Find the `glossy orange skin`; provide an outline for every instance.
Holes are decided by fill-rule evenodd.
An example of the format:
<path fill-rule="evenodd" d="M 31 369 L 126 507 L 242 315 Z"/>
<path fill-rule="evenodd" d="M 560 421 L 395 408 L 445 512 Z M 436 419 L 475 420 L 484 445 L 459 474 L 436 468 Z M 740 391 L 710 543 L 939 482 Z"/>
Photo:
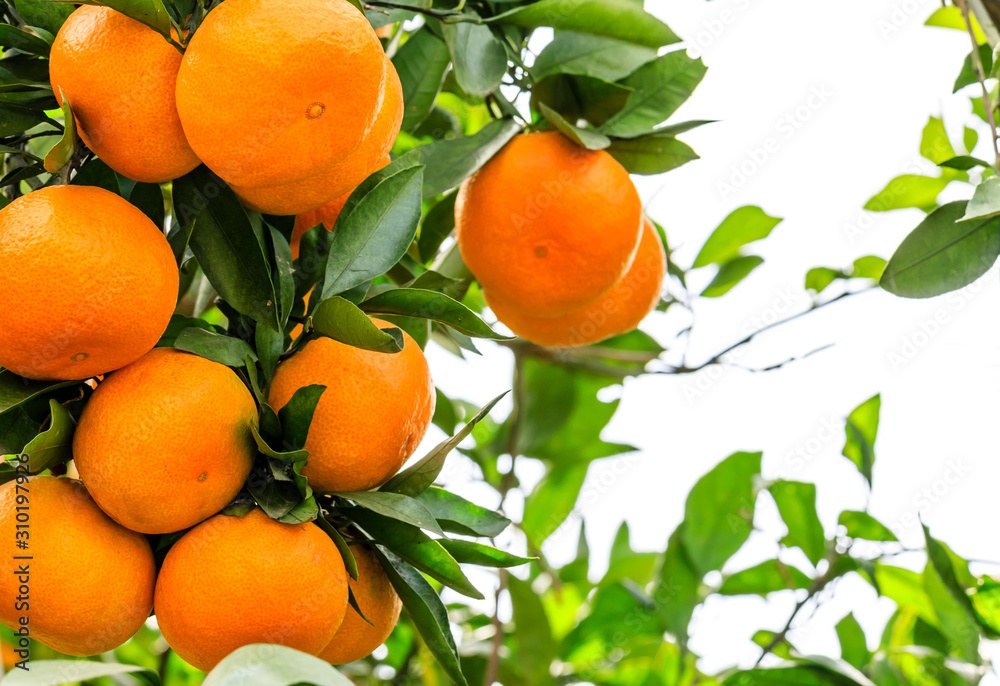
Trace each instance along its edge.
<path fill-rule="evenodd" d="M 386 641 L 398 622 L 402 606 L 401 601 L 373 552 L 368 546 L 351 546 L 358 568 L 358 581 L 348 578 L 348 583 L 360 608 L 368 622 L 359 615 L 353 608 L 349 608 L 339 629 L 327 647 L 318 654 L 320 658 L 335 665 L 344 664 L 365 658 Z"/>
<path fill-rule="evenodd" d="M 624 168 L 605 151 L 584 150 L 557 132 L 519 134 L 483 167 L 463 183 L 456 201 L 456 230 L 462 257 L 481 285 L 523 313 L 541 317 L 557 316 L 592 304 L 619 280 L 631 263 L 639 241 L 642 211 L 640 196 Z"/>
<path fill-rule="evenodd" d="M 646 219 L 637 254 L 625 275 L 609 292 L 587 307 L 553 318 L 532 317 L 523 314 L 489 292 L 485 292 L 486 301 L 499 319 L 520 337 L 538 344 L 553 347 L 571 347 L 591 344 L 635 329 L 659 301 L 666 270 L 666 257 L 664 249 L 654 226 Z"/>
<path fill-rule="evenodd" d="M 163 234 L 142 212 L 117 195 L 97 187 L 56 186 L 38 190 L 15 200 L 0 211 L 0 338 L 0 366 L 31 379 L 84 379 L 123 367 L 149 351 L 163 333 L 175 308 L 179 276 L 171 250 Z"/>
<path fill-rule="evenodd" d="M 373 125 L 383 98 L 386 75 L 383 48 L 365 16 L 346 0 L 228 0 L 212 10 L 190 40 L 178 74 L 176 90 L 178 111 L 188 142 L 201 159 L 224 180 L 235 186 L 258 187 L 291 183 L 328 170 L 357 149 Z"/>
<path fill-rule="evenodd" d="M 60 88 L 72 107 L 82 141 L 114 170 L 131 179 L 144 182 L 163 182 L 177 178 L 198 166 L 199 160 L 185 138 L 177 112 L 175 97 L 175 82 L 182 58 L 182 54 L 154 30 L 112 9 L 96 6 L 80 6 L 63 24 L 52 46 L 50 61 L 50 79 L 56 98 L 60 99 Z"/>
<path fill-rule="evenodd" d="M 403 99 L 402 88 L 395 68 L 389 59 L 385 58 L 387 76 L 383 103 L 372 129 L 358 148 L 346 158 L 327 171 L 289 184 L 254 188 L 240 187 L 234 188 L 245 205 L 252 210 L 277 215 L 296 215 L 313 210 L 342 195 L 350 193 L 353 189 L 373 172 L 387 165 L 391 161 L 388 155 L 400 130 L 403 114 Z"/>
<path fill-rule="evenodd" d="M 216 515 L 185 534 L 169 551 L 160 570 L 155 592 L 155 611 L 160 629 L 169 646 L 191 665 L 207 672 L 231 652 L 243 646 L 257 643 L 280 644 L 315 655 L 329 642 L 343 620 L 348 605 L 347 574 L 339 551 L 328 535 L 312 522 L 294 525 L 274 521 L 257 508 L 243 517 Z"/>
<path fill-rule="evenodd" d="M 156 348 L 138 361 L 108 376 L 100 383 L 83 411 L 73 442 L 74 460 L 80 476 L 101 508 L 122 525 L 145 534 L 171 533 L 188 528 L 219 512 L 236 497 L 249 474 L 256 451 L 250 424 L 257 421 L 257 408 L 249 391 L 232 370 L 218 363 L 170 348 Z"/>
<path fill-rule="evenodd" d="M 80 481 L 37 475 L 17 489 L 14 481 L 0 486 L 0 547 L 3 551 L 0 569 L 0 622 L 11 628 L 18 628 L 21 616 L 28 616 L 31 637 L 59 652 L 75 656 L 91 656 L 117 648 L 134 635 L 146 620 L 152 608 L 156 572 L 152 551 L 146 538 L 115 523 L 95 504 Z M 30 536 L 28 550 L 15 548 L 17 518 L 18 494 L 28 496 Z M 29 608 L 20 610 L 14 606 L 21 582 L 16 572 L 24 564 L 28 564 Z M 15 560 L 13 556 L 31 554 L 32 560 Z"/>
<path fill-rule="evenodd" d="M 269 391 L 269 403 L 276 411 L 285 405 L 299 388 L 313 383 L 327 386 L 316 408 L 305 446 L 310 455 L 303 472 L 312 488 L 318 492 L 367 490 L 379 486 L 393 476 L 413 453 L 425 434 L 434 411 L 435 393 L 428 366 L 422 350 L 410 336 L 404 332 L 404 349 L 394 354 L 361 350 L 322 336 L 310 341 L 299 351 L 279 365 Z M 372 318 L 381 329 L 391 327 L 390 323 Z"/>

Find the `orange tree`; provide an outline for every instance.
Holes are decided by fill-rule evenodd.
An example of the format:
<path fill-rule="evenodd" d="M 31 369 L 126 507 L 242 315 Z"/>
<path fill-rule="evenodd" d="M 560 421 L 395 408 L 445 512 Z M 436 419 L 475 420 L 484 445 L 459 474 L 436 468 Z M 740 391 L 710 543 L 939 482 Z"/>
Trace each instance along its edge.
<path fill-rule="evenodd" d="M 739 452 L 724 459 L 693 487 L 665 552 L 634 551 L 623 525 L 602 578 L 592 576 L 586 531 L 581 530 L 576 560 L 555 568 L 541 551 L 580 499 L 590 465 L 634 450 L 600 438 L 619 406 L 600 393 L 631 375 L 695 373 L 731 362 L 769 323 L 697 364 L 665 351 L 685 348 L 687 330 L 664 342 L 633 328 L 648 310 L 689 309 L 697 299 L 723 297 L 764 261 L 751 248 L 781 221 L 754 207 L 739 208 L 712 231 L 692 264 L 675 263 L 664 227 L 643 220 L 625 174 L 663 174 L 698 158 L 677 136 L 708 121 L 669 121 L 705 75 L 705 65 L 678 49 L 678 36 L 633 0 L 293 1 L 101 0 L 76 34 L 61 30 L 75 8 L 49 0 L 6 0 L 0 7 L 0 151 L 3 155 L 0 236 L 5 331 L 0 389 L 0 477 L 5 484 L 4 575 L 16 540 L 18 492 L 75 470 L 89 491 L 84 509 L 97 524 L 35 522 L 58 561 L 60 534 L 83 539 L 104 528 L 139 545 L 132 564 L 157 570 L 155 603 L 144 573 L 129 576 L 130 608 L 158 613 L 127 642 L 109 630 L 99 648 L 47 641 L 77 655 L 113 649 L 113 660 L 72 660 L 8 627 L 1 635 L 10 684 L 115 683 L 127 677 L 149 684 L 557 684 L 973 684 L 986 672 L 979 642 L 1000 635 L 1000 589 L 925 530 L 927 566 L 918 573 L 892 563 L 902 548 L 894 532 L 864 511 L 844 510 L 832 535 L 817 518 L 815 484 L 761 478 L 761 453 Z M 56 290 L 50 317 L 26 315 L 44 283 L 25 291 L 12 265 L 36 247 L 12 243 L 32 194 L 66 184 L 99 188 L 138 209 L 163 235 L 180 276 L 174 313 L 155 345 L 169 349 L 104 364 L 95 352 L 154 326 L 139 277 L 120 303 L 117 291 L 78 278 L 89 306 L 81 320 L 76 291 Z M 919 228 L 891 261 L 863 255 L 849 267 L 816 267 L 805 276 L 815 311 L 881 283 L 900 295 L 925 296 L 964 284 L 985 271 L 997 251 L 990 163 L 955 154 L 932 120 L 920 150 L 953 177 L 984 168 L 974 211 L 942 208 L 927 218 L 970 240 L 935 242 L 940 233 Z M 762 658 L 756 668 L 701 674 L 687 640 L 692 615 L 709 596 L 797 592 L 799 601 L 783 630 L 756 632 Z M 849 575 L 859 576 L 899 606 L 874 650 L 852 614 L 837 623 L 840 655 L 804 656 L 795 648 L 794 621 Z M 477 353 L 477 338 L 510 349 L 516 363 L 507 415 L 432 391 L 420 349 L 433 343 L 459 356 Z M 776 557 L 748 569 L 712 576 L 747 542 L 759 498 L 772 498 L 787 528 L 773 547 L 801 550 L 800 564 Z M 880 402 L 876 395 L 846 416 L 843 452 L 871 487 Z M 497 512 L 433 485 L 452 454 L 474 465 L 496 496 Z M 98 342 L 85 373 L 53 372 L 6 355 L 82 346 L 81 321 Z M 962 3 L 940 20 L 969 30 L 976 44 L 962 78 L 979 82 L 989 104 L 986 40 Z M 503 511 L 526 459 L 546 468 L 513 524 Z M 59 282 L 63 271 L 87 272 L 69 237 L 51 230 L 45 254 L 69 254 L 39 280 Z M 431 421 L 451 436 L 400 472 Z M 529 132 L 544 132 L 551 152 L 506 164 Z M 468 564 L 498 569 L 487 601 L 462 568 Z M 150 280 L 148 248 L 118 264 Z M 352 63 L 339 60 L 347 26 L 359 37 Z M 564 263 L 562 250 L 586 230 L 603 242 L 594 250 L 581 240 Z M 135 435 L 146 441 L 142 462 L 121 459 Z M 276 83 L 296 114 L 287 120 L 268 89 Z M 543 26 L 556 35 L 535 54 L 528 41 Z M 585 167 L 603 169 L 592 187 L 572 175 Z M 491 311 L 522 337 L 508 337 L 489 325 Z M 17 586 L 0 584 L 7 619 Z M 71 223 L 75 228 L 104 218 L 100 208 Z M 117 441 L 116 463 L 99 459 L 105 446 Z M 373 58 L 374 29 L 390 62 Z M 71 559 L 55 580 L 74 585 Z M 95 609 L 81 622 L 107 622 Z M 995 131 L 992 104 L 981 115 Z M 117 404 L 116 422 L 100 421 Z"/>

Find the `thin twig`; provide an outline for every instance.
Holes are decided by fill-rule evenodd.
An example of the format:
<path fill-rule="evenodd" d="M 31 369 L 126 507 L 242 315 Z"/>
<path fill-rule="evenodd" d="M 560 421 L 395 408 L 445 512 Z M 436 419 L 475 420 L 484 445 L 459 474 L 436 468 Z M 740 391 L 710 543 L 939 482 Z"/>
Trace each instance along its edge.
<path fill-rule="evenodd" d="M 790 632 L 794 621 L 804 607 L 824 589 L 831 580 L 829 576 L 833 568 L 833 560 L 830 558 L 830 564 L 825 573 L 816 579 L 810 587 L 807 596 L 800 600 L 796 605 L 784 626 L 771 640 L 765 647 L 755 663 L 754 667 L 758 667 L 766 656 L 772 653 L 777 646 L 786 641 L 788 633 Z"/>
<path fill-rule="evenodd" d="M 968 5 L 965 0 L 954 0 L 955 4 L 961 11 L 972 45 L 971 61 L 978 81 L 981 87 L 983 104 L 990 128 L 992 137 L 994 156 L 994 170 L 1000 170 L 1000 142 L 988 87 L 986 85 L 986 75 L 979 51 L 980 47 L 974 31 Z"/>

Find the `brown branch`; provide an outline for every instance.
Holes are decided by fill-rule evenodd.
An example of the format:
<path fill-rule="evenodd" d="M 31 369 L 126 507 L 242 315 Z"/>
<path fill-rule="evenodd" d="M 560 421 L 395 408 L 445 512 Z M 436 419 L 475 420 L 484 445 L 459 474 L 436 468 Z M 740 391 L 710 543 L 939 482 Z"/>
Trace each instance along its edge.
<path fill-rule="evenodd" d="M 993 111 L 989 90 L 986 85 L 986 75 L 979 51 L 980 47 L 974 31 L 968 5 L 965 0 L 954 0 L 955 5 L 960 9 L 972 44 L 972 50 L 971 57 L 973 68 L 982 91 L 982 98 L 985 111 L 991 131 L 994 155 L 994 170 L 1000 169 L 1000 140 Z"/>

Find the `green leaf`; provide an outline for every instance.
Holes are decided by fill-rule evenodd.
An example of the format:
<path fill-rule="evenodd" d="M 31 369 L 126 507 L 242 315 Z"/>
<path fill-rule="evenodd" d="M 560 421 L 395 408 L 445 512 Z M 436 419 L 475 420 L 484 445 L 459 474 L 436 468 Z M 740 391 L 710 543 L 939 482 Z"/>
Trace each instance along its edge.
<path fill-rule="evenodd" d="M 871 486 L 872 483 L 872 471 L 875 458 L 874 447 L 878 429 L 880 406 L 880 395 L 875 395 L 854 409 L 847 418 L 845 427 L 846 439 L 842 454 L 853 462 Z"/>
<path fill-rule="evenodd" d="M 13 0 L 16 10 L 26 24 L 47 30 L 53 36 L 57 34 L 63 23 L 75 9 L 73 5 L 52 2 L 48 0 Z"/>
<path fill-rule="evenodd" d="M 531 107 L 540 112 L 540 105 L 544 103 L 570 121 L 584 119 L 598 127 L 624 108 L 632 90 L 622 85 L 591 77 L 562 74 L 548 77 L 536 83 L 531 91 Z"/>
<path fill-rule="evenodd" d="M 865 204 L 864 209 L 877 212 L 914 207 L 924 209 L 933 208 L 937 203 L 937 198 L 951 180 L 944 177 L 931 177 L 906 174 L 897 177 L 888 183 L 885 188 L 870 199 Z"/>
<path fill-rule="evenodd" d="M 259 452 L 271 458 L 285 462 L 302 462 L 308 459 L 308 451 L 302 449 L 287 451 L 280 451 L 272 447 L 265 438 L 261 435 L 260 430 L 256 425 L 251 424 L 251 432 L 257 445 Z"/>
<path fill-rule="evenodd" d="M 496 333 L 473 312 L 464 305 L 450 297 L 440 292 L 418 288 L 398 288 L 384 291 L 360 304 L 362 310 L 372 313 L 397 315 L 430 319 L 446 325 L 468 336 L 498 340 L 507 340 L 511 337 Z"/>
<path fill-rule="evenodd" d="M 964 156 L 957 156 L 939 163 L 939 167 L 944 167 L 966 171 L 975 167 L 980 166 L 986 169 L 990 168 L 991 164 L 978 158 L 962 155 Z"/>
<path fill-rule="evenodd" d="M 0 369 L 0 414 L 4 414 L 48 393 L 63 388 L 79 384 L 81 381 L 37 381 L 29 380 L 19 376 L 8 370 Z"/>
<path fill-rule="evenodd" d="M 958 6 L 944 6 L 936 9 L 926 21 L 925 25 L 952 29 L 960 31 L 964 33 L 968 30 L 963 16 Z M 970 15 L 970 19 L 972 24 L 975 38 L 978 44 L 983 44 L 988 41 L 974 15 Z"/>
<path fill-rule="evenodd" d="M 727 293 L 764 262 L 763 258 L 755 255 L 734 258 L 720 265 L 719 269 L 715 276 L 705 289 L 701 293 L 701 297 L 719 297 Z"/>
<path fill-rule="evenodd" d="M 179 222 L 183 225 L 192 212 L 196 213 L 190 239 L 190 247 L 210 282 L 220 296 L 237 311 L 274 330 L 279 330 L 277 299 L 264 249 L 263 236 L 250 220 L 245 210 L 231 189 L 213 176 L 202 166 L 173 182 L 173 201 Z"/>
<path fill-rule="evenodd" d="M 869 279 L 877 281 L 881 277 L 887 263 L 885 259 L 877 256 L 868 255 L 857 258 L 852 265 L 851 278 L 860 278 Z"/>
<path fill-rule="evenodd" d="M 841 652 L 841 658 L 858 670 L 864 669 L 870 658 L 870 654 L 868 650 L 866 637 L 861 627 L 852 613 L 848 613 L 835 626 L 840 644 Z"/>
<path fill-rule="evenodd" d="M 77 660 L 32 660 L 30 662 L 30 671 L 15 669 L 10 671 L 4 679 L 4 684 L 11 686 L 56 686 L 105 677 L 128 674 L 147 686 L 160 686 L 160 676 L 153 670 L 133 665 Z"/>
<path fill-rule="evenodd" d="M 438 487 L 430 487 L 418 495 L 417 499 L 426 506 L 436 520 L 445 531 L 469 536 L 496 537 L 505 530 L 510 523 L 509 519 L 497 513 L 474 504 L 457 495 Z"/>
<path fill-rule="evenodd" d="M 73 156 L 75 149 L 77 137 L 75 118 L 69 102 L 63 96 L 61 107 L 63 115 L 64 129 L 61 137 L 45 156 L 44 161 L 45 170 L 52 174 L 56 173 L 69 163 Z"/>
<path fill-rule="evenodd" d="M 700 159 L 696 152 L 685 143 L 670 135 L 666 135 L 659 131 L 650 134 L 630 139 L 621 139 L 613 141 L 607 150 L 629 173 L 643 175 L 654 175 L 668 172 L 694 160 Z"/>
<path fill-rule="evenodd" d="M 689 492 L 685 506 L 683 540 L 687 553 L 697 569 L 702 573 L 720 568 L 743 544 L 751 533 L 755 504 L 755 480 L 760 474 L 761 453 L 738 452 L 729 456 L 699 480 Z"/>
<path fill-rule="evenodd" d="M 457 686 L 469 686 L 462 671 L 456 645 L 452 635 L 447 611 L 438 594 L 419 572 L 396 555 L 376 545 L 374 550 L 381 563 L 383 568 L 427 647 L 434 656 L 439 664 Z"/>
<path fill-rule="evenodd" d="M 187 327 L 179 334 L 171 347 L 189 352 L 230 367 L 242 367 L 245 363 L 248 355 L 256 360 L 256 353 L 248 343 L 240 339 L 216 333 L 201 328 Z"/>
<path fill-rule="evenodd" d="M 475 588 L 465 575 L 458 563 L 444 548 L 438 540 L 431 539 L 418 528 L 361 508 L 353 508 L 350 514 L 355 523 L 379 543 L 415 567 L 460 593 L 472 598 L 483 599 L 483 595 Z"/>
<path fill-rule="evenodd" d="M 846 510 L 839 515 L 838 524 L 846 528 L 846 536 L 857 539 L 885 542 L 899 541 L 895 534 L 875 518 L 865 512 Z"/>
<path fill-rule="evenodd" d="M 978 78 L 974 67 L 972 54 L 971 52 L 965 59 L 959 74 L 954 83 L 952 92 L 956 93 L 963 88 L 978 82 Z M 983 68 L 984 74 L 988 79 L 993 69 L 993 57 L 992 48 L 987 44 L 978 46 L 979 55 Z"/>
<path fill-rule="evenodd" d="M 327 386 L 316 384 L 311 384 L 297 389 L 290 399 L 281 409 L 278 414 L 282 429 L 282 439 L 287 450 L 299 450 L 304 448 L 315 409 Z"/>
<path fill-rule="evenodd" d="M 754 206 L 744 206 L 733 211 L 711 234 L 693 263 L 692 269 L 715 263 L 720 264 L 740 255 L 741 248 L 750 243 L 766 238 L 783 219 L 767 215 L 761 208 Z"/>
<path fill-rule="evenodd" d="M 491 158 L 515 135 L 521 131 L 522 126 L 512 119 L 500 119 L 492 122 L 473 135 L 435 142 L 418 148 L 420 160 L 425 166 L 423 181 L 423 198 L 430 198 L 446 192 L 455 187 L 480 168 Z"/>
<path fill-rule="evenodd" d="M 1000 218 L 964 220 L 965 201 L 949 203 L 934 211 L 905 238 L 890 259 L 880 280 L 880 287 L 898 296 L 912 298 L 928 298 L 955 290 L 971 283 L 988 271 L 1000 253 Z"/>
<path fill-rule="evenodd" d="M 775 501 L 783 521 L 788 529 L 788 533 L 781 541 L 785 546 L 792 547 L 799 546 L 814 566 L 826 556 L 826 541 L 823 528 L 816 511 L 816 486 L 810 483 L 791 481 L 776 481 L 767 488 Z"/>
<path fill-rule="evenodd" d="M 532 4 L 510 10 L 486 21 L 530 28 L 548 26 L 561 31 L 572 31 L 615 38 L 654 49 L 666 45 L 679 42 L 679 38 L 662 22 L 643 11 L 642 6 L 631 0 L 541 0 Z"/>
<path fill-rule="evenodd" d="M 512 575 L 507 575 L 507 583 L 515 626 L 514 635 L 517 646 L 517 659 L 527 678 L 527 683 L 533 686 L 540 686 L 553 683 L 550 668 L 557 655 L 557 646 L 548 617 L 539 595 L 533 590 L 529 581 L 522 580 Z"/>
<path fill-rule="evenodd" d="M 202 682 L 202 686 L 243 686 L 250 683 L 256 686 L 350 686 L 353 682 L 326 662 L 316 657 L 282 645 L 264 644 L 252 644 L 237 649 L 222 660 Z"/>
<path fill-rule="evenodd" d="M 399 493 L 373 491 L 369 492 L 338 492 L 333 495 L 350 500 L 359 506 L 378 514 L 422 528 L 443 536 L 444 532 L 427 506 L 419 500 Z"/>
<path fill-rule="evenodd" d="M 612 82 L 625 78 L 641 66 L 655 59 L 657 54 L 655 49 L 616 39 L 569 31 L 557 32 L 552 41 L 539 54 L 530 70 L 536 82 L 555 74 L 568 74 L 586 76 Z"/>
<path fill-rule="evenodd" d="M 429 210 L 421 223 L 417 244 L 419 257 L 423 262 L 428 262 L 436 255 L 444 241 L 455 230 L 455 217 L 454 210 L 457 193 L 452 193 L 444 198 Z"/>
<path fill-rule="evenodd" d="M 160 185 L 155 183 L 136 183 L 128 198 L 129 202 L 139 209 L 161 230 L 164 225 L 165 214 L 164 197 Z"/>
<path fill-rule="evenodd" d="M 36 35 L 7 24 L 0 24 L 0 44 L 6 49 L 15 49 L 20 50 L 29 54 L 47 57 L 50 51 L 50 44 L 46 41 Z"/>
<path fill-rule="evenodd" d="M 927 526 L 921 523 L 927 548 L 929 562 L 933 567 L 939 578 L 957 603 L 965 610 L 967 614 L 978 622 L 978 617 L 969 593 L 970 587 L 973 583 L 967 562 L 955 554 L 944 544 L 932 537 Z M 989 629 L 988 625 L 983 627 Z"/>
<path fill-rule="evenodd" d="M 450 62 L 450 55 L 447 45 L 437 37 L 425 26 L 409 35 L 407 41 L 401 45 L 392 60 L 399 76 L 403 92 L 404 110 L 402 130 L 411 131 L 423 121 L 431 110 L 443 84 L 446 72 Z"/>
<path fill-rule="evenodd" d="M 809 270 L 806 275 L 805 280 L 805 288 L 813 290 L 818 294 L 824 290 L 832 283 L 838 279 L 844 278 L 843 273 L 826 267 L 817 267 Z"/>
<path fill-rule="evenodd" d="M 972 596 L 972 600 L 980 625 L 987 628 L 993 638 L 1000 633 L 1000 583 L 989 577 L 984 577 L 979 580 L 980 584 Z"/>
<path fill-rule="evenodd" d="M 778 560 L 768 560 L 750 568 L 735 573 L 727 577 L 723 582 L 718 591 L 721 595 L 759 595 L 763 597 L 772 592 L 809 588 L 812 582 L 810 578 L 797 568 L 785 564 Z"/>
<path fill-rule="evenodd" d="M 513 567 L 528 563 L 535 558 L 523 558 L 493 547 L 474 542 L 452 539 L 442 539 L 440 544 L 461 564 L 471 564 L 488 567 L 501 568 Z"/>
<path fill-rule="evenodd" d="M 421 213 L 420 194 L 423 166 L 413 166 L 385 178 L 359 199 L 346 217 L 342 214 L 337 220 L 326 268 L 322 296 L 324 300 L 339 293 L 346 291 L 388 271 L 405 253 L 415 236 Z"/>
<path fill-rule="evenodd" d="M 604 134 L 620 137 L 636 137 L 650 132 L 658 125 L 667 119 L 686 101 L 703 78 L 707 70 L 701 60 L 688 57 L 685 51 L 681 50 L 669 53 L 640 68 L 621 83 L 625 86 L 633 89 L 623 109 L 608 120 L 601 129 Z"/>
<path fill-rule="evenodd" d="M 687 522 L 682 522 L 671 535 L 658 576 L 657 584 L 654 593 L 659 614 L 668 630 L 680 640 L 685 641 L 688 635 L 688 627 L 695 608 L 701 602 L 700 585 L 704 574 L 698 570 L 685 544 Z"/>
<path fill-rule="evenodd" d="M 351 302 L 338 296 L 333 296 L 325 299 L 318 305 L 312 316 L 313 326 L 318 333 L 354 347 L 390 354 L 400 352 L 405 346 L 401 331 L 396 327 L 381 329 L 363 312 Z"/>
<path fill-rule="evenodd" d="M 76 424 L 72 415 L 57 400 L 49 399 L 49 405 L 51 422 L 48 429 L 34 437 L 20 452 L 29 456 L 28 461 L 28 469 L 31 474 L 37 474 L 56 465 L 71 460 L 72 439 Z"/>
<path fill-rule="evenodd" d="M 473 429 L 493 408 L 508 392 L 504 392 L 485 405 L 458 433 L 438 445 L 421 460 L 399 473 L 382 486 L 379 490 L 384 492 L 389 491 L 411 496 L 418 496 L 431 486 L 443 467 L 445 459 L 454 448 L 471 433 Z"/>
<path fill-rule="evenodd" d="M 472 96 L 482 97 L 498 89 L 507 70 L 507 53 L 505 48 L 488 25 L 468 22 L 450 24 L 446 23 L 442 25 L 442 33 L 450 53 L 456 79 L 461 89 Z"/>
<path fill-rule="evenodd" d="M 1000 215 L 1000 177 L 994 176 L 984 181 L 976 187 L 972 197 L 969 201 L 961 221 L 990 218 Z"/>
<path fill-rule="evenodd" d="M 55 0 L 59 2 L 77 2 L 84 4 L 108 7 L 142 23 L 153 29 L 169 40 L 171 36 L 171 26 L 169 13 L 161 0 Z"/>
<path fill-rule="evenodd" d="M 535 488 L 525 500 L 523 519 L 521 527 L 533 547 L 539 550 L 544 541 L 559 528 L 572 511 L 574 507 L 585 480 L 589 465 L 585 463 L 572 465 L 551 470 L 545 474 Z"/>
<path fill-rule="evenodd" d="M 936 623 L 942 634 L 950 643 L 954 651 L 965 660 L 977 664 L 982 661 L 979 654 L 980 634 L 977 618 L 971 607 L 971 602 L 966 595 L 962 601 L 955 594 L 950 583 L 943 578 L 938 566 L 929 560 L 923 574 L 923 586 L 937 619 Z M 942 571 L 950 572 L 953 577 L 953 569 L 942 567 Z"/>
<path fill-rule="evenodd" d="M 539 103 L 540 110 L 544 117 L 561 133 L 579 146 L 591 150 L 602 150 L 611 145 L 611 139 L 596 131 L 580 128 L 568 122 L 558 113 L 543 103 Z"/>
<path fill-rule="evenodd" d="M 821 668 L 813 666 L 793 666 L 794 667 L 759 668 L 733 673 L 722 682 L 722 686 L 858 686 L 858 682 L 841 675 L 835 674 Z"/>
<path fill-rule="evenodd" d="M 966 152 L 971 153 L 975 148 L 979 138 L 978 133 L 976 130 L 967 126 L 964 127 L 963 140 L 963 145 Z M 990 165 L 987 164 L 983 166 L 989 167 Z"/>
<path fill-rule="evenodd" d="M 931 116 L 923 131 L 920 146 L 920 154 L 934 163 L 938 164 L 955 157 L 956 153 L 947 135 L 942 119 Z"/>

